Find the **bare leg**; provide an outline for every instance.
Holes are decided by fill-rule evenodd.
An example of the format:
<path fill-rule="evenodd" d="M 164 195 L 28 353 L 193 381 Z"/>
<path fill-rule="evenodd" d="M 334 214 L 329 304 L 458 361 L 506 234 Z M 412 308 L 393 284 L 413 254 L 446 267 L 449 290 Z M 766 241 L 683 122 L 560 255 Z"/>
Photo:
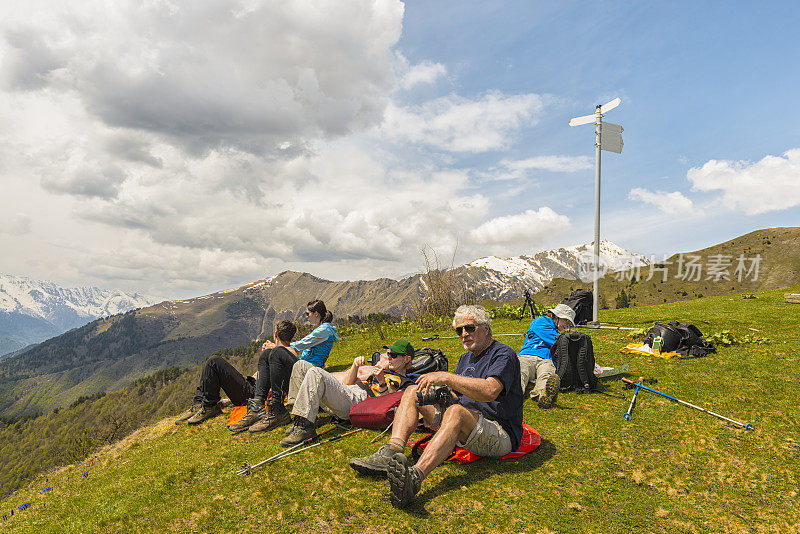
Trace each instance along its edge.
<path fill-rule="evenodd" d="M 477 423 L 479 415 L 460 405 L 453 405 L 445 411 L 441 426 L 429 443 L 416 465 L 425 477 L 436 467 L 446 460 L 453 450 L 457 442 L 465 442 Z"/>
<path fill-rule="evenodd" d="M 404 449 L 408 439 L 416 429 L 418 424 L 418 420 L 421 414 L 428 422 L 434 421 L 435 409 L 433 406 L 424 406 L 418 407 L 416 404 L 417 395 L 416 397 L 417 386 L 411 386 L 406 389 L 396 412 L 392 429 L 392 436 L 390 443 L 397 446 L 400 450 Z"/>

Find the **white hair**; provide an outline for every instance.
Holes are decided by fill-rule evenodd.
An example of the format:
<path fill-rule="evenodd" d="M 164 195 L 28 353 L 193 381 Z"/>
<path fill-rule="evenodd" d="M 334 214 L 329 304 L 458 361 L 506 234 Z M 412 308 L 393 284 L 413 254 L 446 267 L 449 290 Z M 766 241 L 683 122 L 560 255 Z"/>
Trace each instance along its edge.
<path fill-rule="evenodd" d="M 455 327 L 457 319 L 473 319 L 477 325 L 485 325 L 489 330 L 490 336 L 492 332 L 491 325 L 491 318 L 485 307 L 478 305 L 461 305 L 455 312 L 453 320 L 453 327 Z"/>

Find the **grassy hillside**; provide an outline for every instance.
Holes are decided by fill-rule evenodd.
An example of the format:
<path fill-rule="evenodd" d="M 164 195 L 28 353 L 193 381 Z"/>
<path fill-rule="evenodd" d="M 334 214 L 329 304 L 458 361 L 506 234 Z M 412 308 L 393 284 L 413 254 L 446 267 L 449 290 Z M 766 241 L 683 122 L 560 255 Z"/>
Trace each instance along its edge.
<path fill-rule="evenodd" d="M 681 254 L 684 264 L 679 272 L 679 255 L 675 254 L 662 263 L 626 274 L 612 273 L 600 279 L 601 308 L 617 308 L 617 298 L 624 292 L 631 306 L 638 306 L 694 299 L 702 297 L 754 291 L 800 284 L 800 226 L 759 230 L 701 250 Z M 536 302 L 558 302 L 566 294 L 577 288 L 592 290 L 593 284 L 576 280 L 556 279 L 534 295 Z M 741 255 L 745 258 L 741 281 L 735 272 Z M 700 267 L 698 272 L 686 266 L 692 256 L 699 257 L 696 262 Z M 761 257 L 756 278 L 756 271 L 749 272 L 756 254 Z M 709 265 L 719 261 L 722 266 L 719 276 L 709 269 Z"/>
<path fill-rule="evenodd" d="M 143 429 L 79 463 L 52 470 L 0 502 L 0 511 L 30 505 L 0 521 L 4 530 L 19 532 L 157 532 L 168 531 L 217 532 L 261 531 L 280 532 L 633 532 L 796 532 L 800 527 L 800 507 L 797 503 L 800 410 L 796 402 L 800 337 L 800 305 L 783 304 L 783 292 L 800 292 L 800 287 L 759 292 L 752 299 L 734 295 L 601 312 L 601 320 L 636 326 L 675 319 L 696 324 L 706 334 L 726 330 L 734 341 L 754 333 L 770 342 L 720 346 L 718 354 L 695 360 L 666 360 L 620 354 L 619 348 L 631 341 L 625 331 L 591 330 L 598 362 L 603 365 L 631 364 L 631 375 L 658 378 L 655 388 L 756 427 L 749 432 L 643 391 L 630 422 L 622 419 L 631 395 L 617 381 L 609 384 L 612 393 L 624 393 L 626 400 L 605 395 L 561 394 L 556 410 L 542 411 L 526 401 L 524 419 L 541 432 L 543 443 L 537 451 L 517 460 L 483 459 L 468 466 L 448 464 L 434 471 L 409 511 L 396 511 L 388 504 L 386 482 L 356 476 L 347 465 L 347 458 L 375 450 L 369 442 L 377 433 L 366 431 L 256 470 L 252 477 L 237 477 L 234 472 L 246 459 L 252 463 L 278 452 L 281 433 L 231 436 L 220 418 L 195 428 L 176 427 L 170 418 Z M 418 346 L 424 333 L 401 323 L 347 334 L 335 348 L 330 362 L 338 368 L 384 344 L 384 340 L 405 334 Z M 494 333 L 522 333 L 528 325 L 512 320 L 495 320 Z M 460 350 L 456 339 L 427 342 L 451 354 L 451 368 Z M 522 337 L 500 337 L 518 350 Z"/>

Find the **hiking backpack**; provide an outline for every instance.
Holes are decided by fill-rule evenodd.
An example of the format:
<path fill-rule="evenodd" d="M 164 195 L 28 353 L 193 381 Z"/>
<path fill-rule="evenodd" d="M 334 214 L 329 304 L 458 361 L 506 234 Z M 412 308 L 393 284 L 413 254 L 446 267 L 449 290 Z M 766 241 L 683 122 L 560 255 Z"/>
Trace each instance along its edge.
<path fill-rule="evenodd" d="M 435 371 L 447 371 L 449 367 L 449 362 L 447 356 L 440 350 L 425 347 L 415 350 L 415 357 L 407 371 L 408 375 L 420 375 Z M 376 365 L 380 357 L 380 352 L 374 352 L 372 356 L 372 365 Z"/>
<path fill-rule="evenodd" d="M 568 297 L 564 298 L 561 303 L 567 305 L 575 311 L 575 325 L 585 324 L 593 319 L 593 296 L 592 292 L 582 289 L 577 289 L 571 293 Z"/>
<path fill-rule="evenodd" d="M 716 352 L 715 346 L 711 343 L 703 339 L 702 334 L 696 326 L 673 321 L 667 324 L 656 322 L 644 338 L 644 342 L 652 347 L 654 338 L 658 336 L 662 338 L 661 352 L 677 352 L 689 358 L 696 358 L 706 356 L 707 354 Z"/>
<path fill-rule="evenodd" d="M 597 389 L 597 379 L 594 373 L 595 361 L 591 337 L 581 332 L 569 331 L 558 335 L 550 353 L 561 383 L 561 390 L 574 390 L 578 392 L 588 392 Z"/>

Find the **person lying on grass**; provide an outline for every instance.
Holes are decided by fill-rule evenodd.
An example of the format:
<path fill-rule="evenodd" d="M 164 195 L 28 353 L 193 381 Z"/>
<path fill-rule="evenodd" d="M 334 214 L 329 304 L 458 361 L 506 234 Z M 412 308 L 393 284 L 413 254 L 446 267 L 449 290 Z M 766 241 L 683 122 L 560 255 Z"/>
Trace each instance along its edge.
<path fill-rule="evenodd" d="M 337 329 L 331 324 L 332 314 L 320 299 L 308 302 L 305 314 L 309 323 L 315 327 L 312 332 L 300 340 L 293 342 L 288 346 L 278 346 L 278 340 L 274 343 L 267 340 L 262 346 L 262 355 L 259 359 L 259 377 L 265 376 L 264 383 L 259 379 L 255 397 L 248 401 L 248 409 L 242 419 L 229 427 L 232 432 L 240 432 L 246 430 L 253 432 L 265 431 L 290 422 L 290 416 L 284 405 L 284 398 L 288 391 L 289 381 L 294 364 L 299 360 L 307 361 L 318 367 L 322 367 L 327 360 L 334 342 L 339 340 Z M 269 365 L 260 365 L 266 352 Z M 265 397 L 271 391 L 266 410 Z M 302 351 L 298 359 L 297 351 Z"/>
<path fill-rule="evenodd" d="M 248 416 L 253 411 L 259 414 L 259 419 L 264 413 L 265 400 L 272 389 L 272 399 L 279 399 L 283 409 L 283 393 L 288 387 L 288 380 L 292 367 L 298 360 L 296 352 L 289 346 L 298 328 L 291 322 L 283 320 L 277 324 L 275 330 L 275 343 L 271 343 L 272 348 L 264 349 L 259 356 L 257 372 L 255 376 L 245 377 L 229 363 L 227 359 L 219 355 L 212 356 L 204 364 L 191 408 L 176 420 L 175 424 L 197 424 L 222 414 L 219 404 L 221 388 L 235 405 L 248 405 Z M 232 431 L 242 430 L 232 427 Z"/>
<path fill-rule="evenodd" d="M 566 304 L 559 304 L 553 308 L 548 310 L 548 315 L 536 318 L 532 321 L 526 334 L 524 343 L 519 352 L 519 356 L 521 372 L 521 383 L 524 394 L 529 384 L 533 384 L 530 397 L 536 401 L 539 408 L 549 409 L 555 404 L 560 387 L 560 380 L 550 353 L 551 348 L 555 342 L 558 333 L 574 325 L 575 311 Z"/>
<path fill-rule="evenodd" d="M 350 466 L 361 474 L 389 477 L 391 503 L 397 507 L 406 507 L 420 489 L 423 479 L 449 456 L 457 444 L 479 456 L 501 457 L 518 448 L 523 434 L 522 419 L 523 399 L 520 381 L 520 363 L 512 348 L 493 339 L 489 314 L 482 306 L 461 306 L 456 311 L 453 322 L 455 330 L 467 352 L 461 356 L 453 372 L 432 372 L 421 376 L 416 383 L 405 390 L 394 420 L 391 440 L 371 456 L 351 459 Z M 408 439 L 417 427 L 420 415 L 424 418 L 426 425 L 437 430 L 416 465 L 410 467 L 405 451 Z M 435 405 L 418 405 L 418 393 L 426 394 L 438 386 L 449 386 L 449 403 Z"/>
<path fill-rule="evenodd" d="M 290 433 L 281 441 L 281 445 L 286 447 L 294 445 L 316 436 L 315 423 L 320 407 L 340 418 L 347 419 L 351 408 L 368 397 L 386 394 L 402 389 L 412 384 L 412 380 L 406 377 L 406 372 L 414 357 L 414 348 L 407 340 L 399 339 L 389 345 L 382 346 L 386 349 L 375 366 L 366 365 L 363 356 L 356 357 L 348 370 L 340 373 L 331 373 L 313 366 L 304 361 L 298 361 L 293 368 L 290 385 L 290 397 L 295 399 L 292 411 L 294 425 Z"/>

